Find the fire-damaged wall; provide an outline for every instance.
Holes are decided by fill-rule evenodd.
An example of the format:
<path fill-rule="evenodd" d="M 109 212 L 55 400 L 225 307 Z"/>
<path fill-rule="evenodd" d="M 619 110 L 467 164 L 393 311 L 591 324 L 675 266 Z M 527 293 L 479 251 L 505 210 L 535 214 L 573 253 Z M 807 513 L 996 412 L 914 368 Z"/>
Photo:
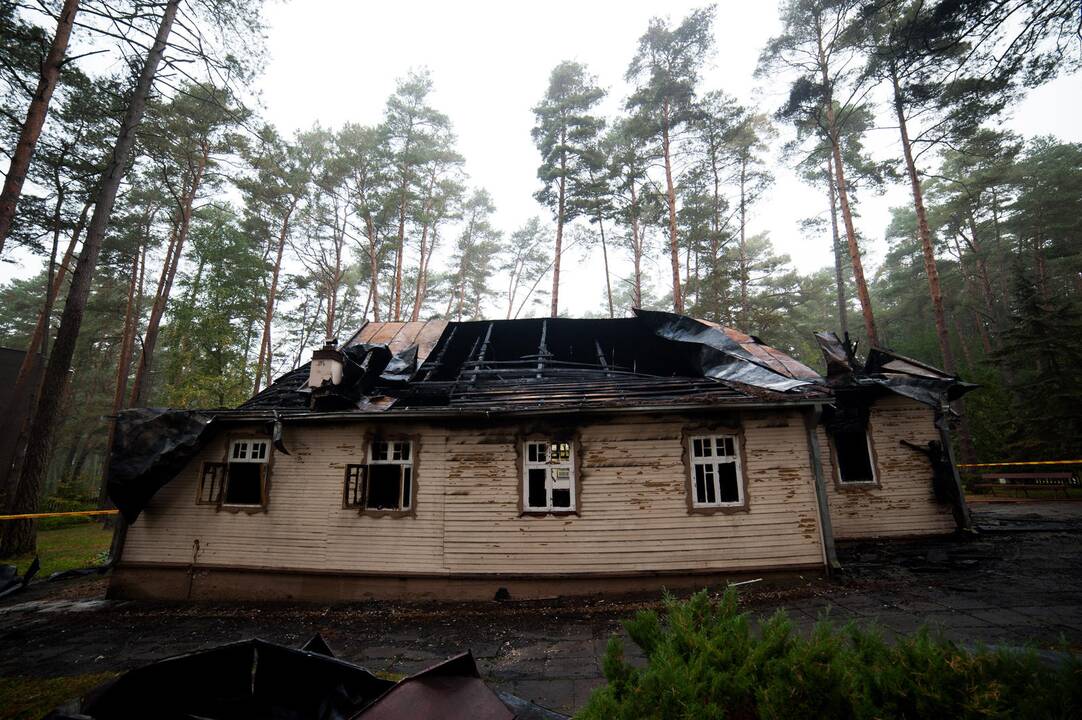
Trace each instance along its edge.
<path fill-rule="evenodd" d="M 876 480 L 875 484 L 845 484 L 840 482 L 835 449 L 825 428 L 819 427 L 819 441 L 823 451 L 824 469 L 834 536 L 838 539 L 946 534 L 956 529 L 950 506 L 936 501 L 933 488 L 931 464 L 926 456 L 902 444 L 902 440 L 921 446 L 940 439 L 934 423 L 934 410 L 928 406 L 898 395 L 882 395 L 871 404 L 868 422 Z"/>
<path fill-rule="evenodd" d="M 588 422 L 584 418 L 520 423 L 513 420 L 451 427 L 406 422 L 286 425 L 283 440 L 291 455 L 275 452 L 271 458 L 266 509 L 237 510 L 196 503 L 203 463 L 222 461 L 229 438 L 243 437 L 244 432 L 224 432 L 157 494 L 129 530 L 113 590 L 114 595 L 337 597 L 449 594 L 491 598 L 497 587 L 509 587 L 513 596 L 598 591 L 597 577 L 671 577 L 675 574 L 821 567 L 824 556 L 803 413 L 794 410 L 693 416 L 616 414 Z M 374 516 L 342 505 L 347 464 L 363 462 L 371 434 L 413 439 L 415 496 L 409 512 Z M 738 430 L 742 441 L 747 507 L 710 512 L 690 509 L 686 449 L 688 434 Z M 522 512 L 521 441 L 556 433 L 573 441 L 577 489 L 574 515 Z M 530 586 L 529 577 L 545 580 Z"/>

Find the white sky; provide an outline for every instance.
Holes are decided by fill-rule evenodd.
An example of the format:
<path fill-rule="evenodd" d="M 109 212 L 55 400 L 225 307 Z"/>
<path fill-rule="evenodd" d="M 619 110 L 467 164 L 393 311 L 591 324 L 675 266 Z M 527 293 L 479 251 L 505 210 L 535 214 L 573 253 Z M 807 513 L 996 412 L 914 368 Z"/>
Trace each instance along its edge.
<path fill-rule="evenodd" d="M 674 0 L 664 4 L 638 1 L 611 2 L 552 0 L 542 3 L 494 2 L 421 2 L 363 3 L 323 0 L 274 5 L 268 9 L 270 62 L 260 84 L 268 118 L 286 132 L 319 122 L 333 127 L 347 121 L 377 123 L 396 80 L 413 68 L 428 67 L 434 78 L 433 105 L 451 116 L 472 184 L 483 186 L 495 197 L 498 226 L 508 233 L 534 214 L 550 217 L 533 199 L 539 157 L 531 138 L 532 108 L 544 93 L 551 68 L 567 58 L 586 64 L 610 94 L 603 111 L 615 115 L 628 91 L 622 78 L 640 36 L 661 7 L 675 22 L 703 3 Z M 783 101 L 785 83 L 759 83 L 752 77 L 761 48 L 780 29 L 775 2 L 719 2 L 715 31 L 717 52 L 703 78 L 703 90 L 721 89 L 747 103 L 755 101 L 771 112 Z M 779 159 L 775 161 L 776 184 L 753 211 L 751 231 L 768 231 L 779 252 L 788 253 L 799 270 L 807 272 L 832 263 L 829 238 L 802 238 L 798 225 L 801 219 L 824 212 L 825 192 L 802 183 Z M 1017 110 L 1011 127 L 1026 135 L 1052 133 L 1066 140 L 1082 140 L 1080 77 L 1074 76 L 1041 88 Z M 603 285 L 600 251 L 585 259 L 573 249 L 564 263 L 560 305 L 574 315 L 601 308 Z M 908 187 L 899 185 L 879 197 L 863 197 L 861 231 L 871 239 L 881 238 L 889 217 L 888 208 L 908 201 Z M 866 143 L 874 153 L 896 153 L 897 131 L 886 127 L 871 134 Z M 872 265 L 884 248 L 876 241 L 870 251 Z M 661 261 L 656 286 L 663 291 L 665 264 Z M 616 274 L 628 274 L 628 262 L 615 262 Z"/>
<path fill-rule="evenodd" d="M 334 128 L 347 121 L 377 124 L 396 81 L 412 68 L 428 67 L 436 84 L 431 102 L 452 119 L 471 184 L 488 189 L 498 206 L 497 225 L 508 234 L 535 213 L 549 220 L 548 212 L 533 200 L 539 156 L 530 137 L 533 107 L 544 92 L 551 69 L 562 60 L 573 59 L 586 64 L 610 94 L 602 110 L 611 117 L 618 111 L 628 90 L 622 78 L 640 36 L 661 6 L 655 2 L 611 2 L 552 0 L 544 3 L 433 1 L 379 3 L 342 0 L 302 0 L 267 4 L 269 63 L 255 89 L 262 94 L 264 116 L 286 135 L 317 122 Z M 717 51 L 703 77 L 702 90 L 720 89 L 771 113 L 783 100 L 786 82 L 755 81 L 753 74 L 761 47 L 779 30 L 776 2 L 719 2 L 715 31 Z M 789 254 L 799 271 L 808 272 L 832 263 L 829 237 L 802 238 L 798 225 L 800 219 L 824 213 L 825 193 L 802 182 L 776 157 L 772 165 L 777 183 L 752 211 L 750 232 L 768 231 L 778 251 Z M 1017 108 L 1007 125 L 1024 135 L 1053 134 L 1064 140 L 1082 141 L 1082 78 L 1073 75 L 1038 89 Z M 586 259 L 575 249 L 564 256 L 560 306 L 573 316 L 602 309 L 604 283 L 599 250 Z M 872 241 L 868 262 L 874 267 L 883 250 L 882 238 L 891 206 L 908 202 L 908 187 L 898 184 L 879 197 L 864 195 L 859 230 Z M 897 134 L 892 127 L 870 132 L 866 145 L 883 157 L 896 154 Z M 37 272 L 37 262 L 19 262 L 0 265 L 0 281 Z M 672 0 L 663 9 L 676 22 L 702 3 Z M 610 254 L 615 276 L 627 276 L 630 265 L 619 251 Z M 654 262 L 655 286 L 664 293 L 666 261 Z M 445 247 L 453 234 L 443 232 Z"/>

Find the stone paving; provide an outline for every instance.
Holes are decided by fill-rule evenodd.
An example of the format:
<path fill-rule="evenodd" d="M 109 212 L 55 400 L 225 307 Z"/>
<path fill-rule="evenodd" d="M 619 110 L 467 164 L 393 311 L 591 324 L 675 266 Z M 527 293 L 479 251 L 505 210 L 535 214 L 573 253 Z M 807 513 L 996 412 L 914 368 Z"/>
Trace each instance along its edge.
<path fill-rule="evenodd" d="M 0 675 L 56 676 L 125 669 L 167 656 L 254 636 L 297 646 L 319 631 L 338 655 L 378 671 L 406 675 L 469 647 L 490 684 L 568 714 L 583 706 L 591 691 L 603 683 L 599 662 L 609 638 L 621 632 L 620 621 L 643 607 L 656 605 L 656 597 L 467 604 L 377 603 L 344 606 L 204 605 L 113 603 L 100 600 L 105 580 L 95 578 L 65 585 L 42 583 L 0 605 Z M 840 548 L 845 571 L 833 580 L 811 577 L 781 585 L 766 581 L 741 588 L 742 601 L 756 618 L 784 608 L 801 631 L 807 632 L 819 618 L 877 624 L 888 637 L 930 624 L 960 643 L 1082 650 L 1082 503 L 977 506 L 976 515 L 989 531 L 968 542 L 950 539 L 845 545 Z"/>

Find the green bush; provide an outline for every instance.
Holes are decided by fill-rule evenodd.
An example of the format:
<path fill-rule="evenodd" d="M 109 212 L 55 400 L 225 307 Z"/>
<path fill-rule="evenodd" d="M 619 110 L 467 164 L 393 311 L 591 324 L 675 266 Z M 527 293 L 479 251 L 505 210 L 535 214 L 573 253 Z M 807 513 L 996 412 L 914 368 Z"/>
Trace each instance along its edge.
<path fill-rule="evenodd" d="M 807 639 L 798 634 L 782 610 L 763 622 L 758 633 L 752 632 L 747 615 L 739 611 L 736 593 L 731 589 L 719 600 L 712 600 L 704 590 L 685 601 L 666 596 L 664 618 L 650 609 L 624 624 L 632 640 L 643 650 L 648 664 L 640 668 L 626 662 L 622 641 L 611 638 L 602 665 L 608 684 L 596 691 L 577 718 L 604 720 L 655 718 L 705 719 L 710 718 L 801 720 L 907 718 L 1078 718 L 1082 712 L 1082 663 L 1072 655 L 1058 668 L 1045 667 L 1031 651 L 986 650 L 968 651 L 926 629 L 888 644 L 875 630 L 863 629 L 852 623 L 839 630 L 826 620 L 818 622 Z"/>

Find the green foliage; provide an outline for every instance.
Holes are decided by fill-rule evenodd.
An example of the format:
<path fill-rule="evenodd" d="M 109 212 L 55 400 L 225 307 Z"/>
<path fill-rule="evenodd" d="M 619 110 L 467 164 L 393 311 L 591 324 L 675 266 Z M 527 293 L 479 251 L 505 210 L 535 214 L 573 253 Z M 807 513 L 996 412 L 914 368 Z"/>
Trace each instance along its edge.
<path fill-rule="evenodd" d="M 747 614 L 740 612 L 736 592 L 730 588 L 719 600 L 702 591 L 683 602 L 666 596 L 663 616 L 652 610 L 642 612 L 624 624 L 632 641 L 642 649 L 648 663 L 643 668 L 626 660 L 622 641 L 611 639 L 602 662 L 607 685 L 597 690 L 577 717 L 583 720 L 731 718 L 793 720 L 825 718 L 1068 718 L 1082 711 L 1082 663 L 1074 656 L 1055 669 L 1044 666 L 1032 652 L 962 648 L 926 629 L 888 644 L 878 632 L 850 624 L 839 630 L 824 618 L 803 638 L 782 610 L 776 613 L 754 630 Z"/>

